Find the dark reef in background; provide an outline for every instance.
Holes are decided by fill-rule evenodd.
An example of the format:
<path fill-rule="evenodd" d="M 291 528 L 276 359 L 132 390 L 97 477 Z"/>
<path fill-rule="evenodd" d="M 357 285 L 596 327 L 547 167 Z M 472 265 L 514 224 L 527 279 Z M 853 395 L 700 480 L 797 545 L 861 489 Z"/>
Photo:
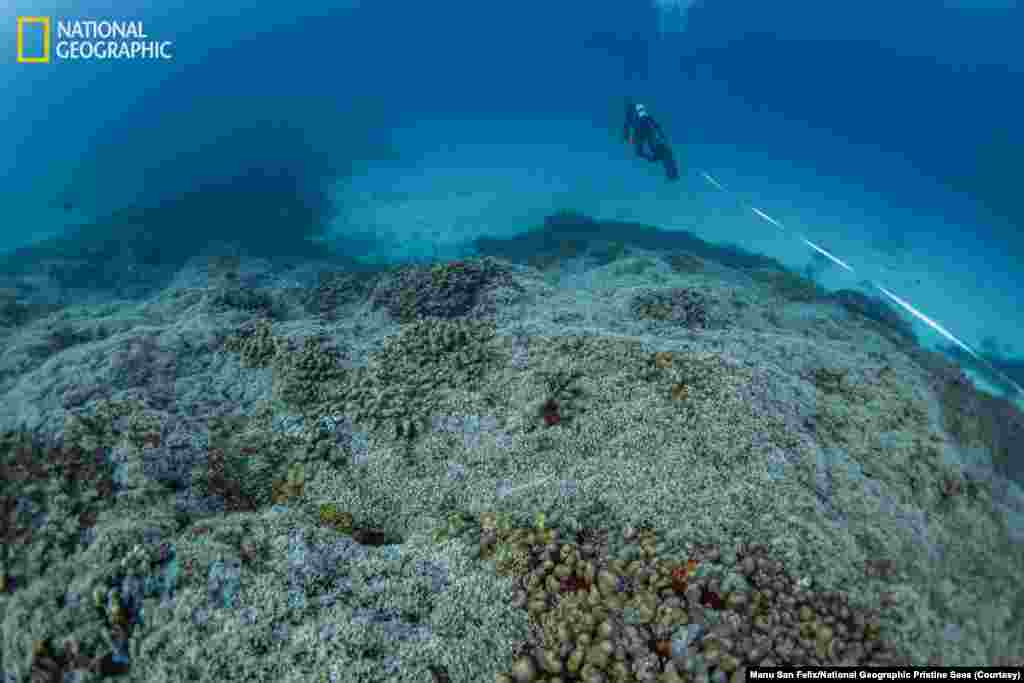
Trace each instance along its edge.
<path fill-rule="evenodd" d="M 1024 359 L 1007 357 L 993 350 L 979 352 L 980 360 L 970 355 L 958 347 L 951 345 L 947 345 L 941 350 L 964 367 L 969 368 L 982 376 L 994 386 L 1000 389 L 1007 397 L 1016 397 L 1019 393 L 1017 385 L 1024 386 Z M 1024 449 L 1024 440 L 1021 447 Z"/>
<path fill-rule="evenodd" d="M 143 296 L 161 286 L 189 259 L 204 253 L 214 244 L 236 244 L 244 256 L 270 259 L 279 264 L 319 259 L 335 261 L 346 268 L 359 269 L 357 262 L 339 255 L 347 252 L 344 240 L 318 241 L 338 211 L 327 190 L 337 170 L 326 157 L 306 144 L 300 132 L 279 123 L 265 123 L 239 129 L 213 143 L 186 150 L 174 168 L 147 174 L 147 187 L 158 188 L 161 176 L 179 178 L 193 167 L 199 179 L 193 188 L 165 197 L 153 188 L 144 205 L 121 209 L 65 234 L 0 256 L 0 275 L 11 277 L 31 275 L 46 277 L 60 292 L 83 291 L 131 298 Z M 365 251 L 367 245 L 359 243 L 353 251 Z"/>
<path fill-rule="evenodd" d="M 1007 398 L 993 396 L 977 388 L 956 363 L 944 354 L 917 349 L 913 354 L 916 361 L 931 374 L 932 387 L 939 399 L 942 411 L 943 424 L 960 446 L 966 449 L 982 448 L 990 453 L 996 472 L 1008 479 L 1024 484 L 1024 413 Z"/>
<path fill-rule="evenodd" d="M 885 333 L 895 333 L 902 343 L 917 344 L 917 338 L 910 323 L 900 316 L 899 312 L 881 298 L 867 295 L 855 290 L 842 289 L 831 294 L 827 297 L 852 312 L 878 324 Z"/>
<path fill-rule="evenodd" d="M 472 243 L 480 254 L 502 258 L 515 262 L 526 263 L 548 254 L 556 254 L 567 257 L 583 254 L 589 242 L 607 241 L 654 251 L 682 251 L 729 266 L 744 269 L 763 268 L 786 269 L 779 261 L 747 251 L 735 246 L 711 244 L 685 231 L 664 231 L 652 226 L 635 223 L 594 219 L 580 213 L 564 211 L 545 218 L 544 225 L 509 238 L 479 238 Z"/>
<path fill-rule="evenodd" d="M 7 253 L 0 260 L 0 273 L 12 276 L 34 273 L 48 277 L 62 290 L 101 290 L 125 297 L 141 296 L 158 287 L 188 260 L 214 243 L 237 243 L 248 256 L 293 260 L 331 257 L 326 247 L 310 240 L 319 234 L 332 213 L 326 196 L 310 193 L 285 172 L 274 175 L 252 172 L 220 184 L 212 184 L 151 206 L 128 208 L 82 226 L 74 232 Z"/>

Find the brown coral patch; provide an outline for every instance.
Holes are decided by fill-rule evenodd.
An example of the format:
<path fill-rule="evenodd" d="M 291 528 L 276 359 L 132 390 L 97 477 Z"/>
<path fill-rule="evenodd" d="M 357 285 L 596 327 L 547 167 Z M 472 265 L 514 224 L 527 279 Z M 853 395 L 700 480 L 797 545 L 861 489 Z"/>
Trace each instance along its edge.
<path fill-rule="evenodd" d="M 553 399 L 548 399 L 542 408 L 542 414 L 545 424 L 550 427 L 559 424 L 561 420 L 560 407 L 557 401 Z"/>
<path fill-rule="evenodd" d="M 891 559 L 885 558 L 870 559 L 865 561 L 865 575 L 870 578 L 878 578 L 887 579 L 893 577 L 896 572 L 895 562 Z"/>
<path fill-rule="evenodd" d="M 667 369 L 672 367 L 673 363 L 673 355 L 669 352 L 658 352 L 654 354 L 654 363 L 657 368 L 662 369 Z"/>
<path fill-rule="evenodd" d="M 950 498 L 960 495 L 963 491 L 963 480 L 958 476 L 951 474 L 947 474 L 942 479 L 940 483 L 940 491 L 943 497 Z"/>
<path fill-rule="evenodd" d="M 357 529 L 352 532 L 352 538 L 358 543 L 362 545 L 373 546 L 379 546 L 389 544 L 389 538 L 384 531 L 377 529 Z"/>
<path fill-rule="evenodd" d="M 222 497 L 226 508 L 229 512 L 250 511 L 257 509 L 255 503 L 243 493 L 241 483 L 227 475 L 226 464 L 226 455 L 223 449 L 215 448 L 210 450 L 208 460 L 209 484 L 211 492 Z"/>

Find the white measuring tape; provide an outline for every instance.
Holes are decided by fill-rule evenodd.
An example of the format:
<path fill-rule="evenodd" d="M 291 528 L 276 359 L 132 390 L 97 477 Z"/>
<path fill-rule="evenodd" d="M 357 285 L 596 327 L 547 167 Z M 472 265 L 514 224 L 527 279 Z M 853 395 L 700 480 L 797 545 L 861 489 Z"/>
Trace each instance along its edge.
<path fill-rule="evenodd" d="M 1024 389 L 1016 382 L 977 353 L 967 344 L 955 336 L 943 326 L 919 310 L 909 302 L 896 295 L 877 282 L 869 280 L 867 281 L 903 309 L 964 351 L 993 372 L 1010 385 L 1020 394 L 1024 394 Z M 790 235 L 796 234 L 790 231 L 780 222 L 759 209 L 746 203 L 704 170 L 699 170 L 701 176 L 715 188 L 732 196 L 744 207 L 763 220 Z M 796 235 L 800 240 L 812 249 L 851 273 L 855 272 L 854 268 L 830 252 L 801 235 Z"/>

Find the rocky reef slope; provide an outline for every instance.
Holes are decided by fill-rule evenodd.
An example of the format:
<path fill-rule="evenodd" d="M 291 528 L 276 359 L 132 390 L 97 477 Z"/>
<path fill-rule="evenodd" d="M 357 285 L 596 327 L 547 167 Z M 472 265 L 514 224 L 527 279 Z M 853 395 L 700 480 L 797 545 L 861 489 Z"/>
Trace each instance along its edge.
<path fill-rule="evenodd" d="M 858 292 L 829 293 L 767 259 L 656 232 L 562 216 L 522 239 L 481 243 L 479 258 L 361 273 L 326 262 L 282 265 L 226 251 L 195 259 L 130 300 L 52 292 L 68 283 L 10 274 L 1 301 L 0 403 L 3 555 L 0 559 L 0 670 L 8 681 L 98 680 L 111 675 L 138 681 L 738 681 L 752 664 L 996 664 L 1024 650 L 1022 578 L 1021 416 L 1009 402 L 978 393 L 948 360 L 921 349 L 900 315 Z"/>

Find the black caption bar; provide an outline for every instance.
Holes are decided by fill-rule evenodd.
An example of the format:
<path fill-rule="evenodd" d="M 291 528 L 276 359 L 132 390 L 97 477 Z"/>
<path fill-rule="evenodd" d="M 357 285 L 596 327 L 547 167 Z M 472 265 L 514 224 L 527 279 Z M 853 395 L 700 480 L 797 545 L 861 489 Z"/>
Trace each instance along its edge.
<path fill-rule="evenodd" d="M 776 667 L 770 668 L 750 667 L 745 674 L 748 682 L 761 681 L 847 680 L 864 681 L 1021 681 L 1024 670 L 1020 667 L 906 667 L 884 668 L 849 667 Z"/>

